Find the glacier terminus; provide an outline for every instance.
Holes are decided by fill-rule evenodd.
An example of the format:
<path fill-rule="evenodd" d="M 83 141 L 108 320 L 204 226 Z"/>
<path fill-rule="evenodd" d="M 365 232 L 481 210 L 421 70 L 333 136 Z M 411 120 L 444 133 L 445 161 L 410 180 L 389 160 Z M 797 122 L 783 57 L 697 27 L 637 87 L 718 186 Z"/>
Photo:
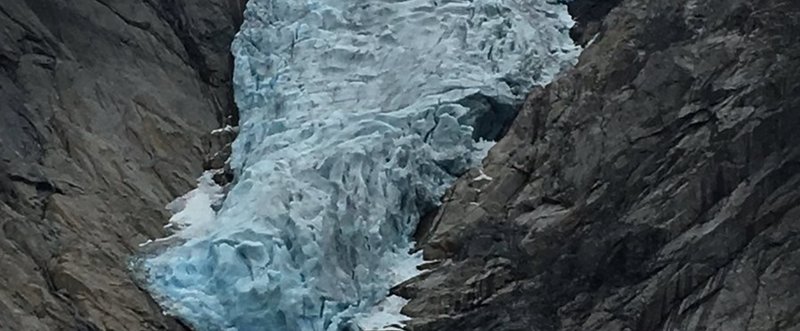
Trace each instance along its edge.
<path fill-rule="evenodd" d="M 574 64 L 580 51 L 567 35 L 573 23 L 565 5 L 541 0 L 253 0 L 246 5 L 245 21 L 231 48 L 235 58 L 234 89 L 240 116 L 239 134 L 230 160 L 236 179 L 223 199 L 223 191 L 204 176 L 198 188 L 185 196 L 172 221 L 177 226 L 175 243 L 140 261 L 149 288 L 169 313 L 179 316 L 200 331 L 322 331 L 391 329 L 392 324 L 402 323 L 402 299 L 388 297 L 389 287 L 414 275 L 422 257 L 410 253 L 413 243 L 411 237 L 420 215 L 436 207 L 447 186 L 468 169 L 478 165 L 505 122 L 532 87 L 550 82 L 560 71 Z"/>

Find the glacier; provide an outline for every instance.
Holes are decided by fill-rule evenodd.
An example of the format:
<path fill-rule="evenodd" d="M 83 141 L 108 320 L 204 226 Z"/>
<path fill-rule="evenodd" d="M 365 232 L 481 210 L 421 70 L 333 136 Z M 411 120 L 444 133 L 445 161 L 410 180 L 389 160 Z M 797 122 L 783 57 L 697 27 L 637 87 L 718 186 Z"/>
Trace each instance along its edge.
<path fill-rule="evenodd" d="M 233 44 L 235 98 L 240 111 L 239 135 L 234 144 L 230 163 L 237 177 L 227 193 L 213 184 L 208 174 L 201 178 L 199 188 L 173 203 L 174 242 L 140 261 L 147 286 L 168 313 L 179 316 L 198 330 L 328 331 L 389 328 L 403 303 L 387 296 L 391 286 L 415 274 L 421 257 L 412 253 L 411 235 L 421 214 L 434 208 L 455 178 L 472 167 L 479 167 L 491 139 L 495 139 L 531 87 L 545 84 L 576 61 L 580 50 L 567 35 L 573 23 L 563 4 L 539 0 L 249 0 L 243 25 Z"/>

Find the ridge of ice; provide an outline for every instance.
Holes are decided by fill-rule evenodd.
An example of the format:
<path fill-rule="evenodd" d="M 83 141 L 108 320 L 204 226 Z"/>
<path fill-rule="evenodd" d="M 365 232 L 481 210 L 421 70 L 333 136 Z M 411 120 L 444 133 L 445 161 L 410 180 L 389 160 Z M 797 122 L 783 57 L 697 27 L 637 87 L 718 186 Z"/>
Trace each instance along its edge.
<path fill-rule="evenodd" d="M 415 274 L 421 256 L 409 254 L 410 238 L 420 214 L 433 207 L 456 176 L 477 164 L 492 144 L 473 141 L 471 124 L 491 108 L 464 102 L 465 98 L 479 94 L 502 104 L 518 104 L 533 85 L 548 83 L 560 70 L 574 63 L 579 52 L 567 35 L 572 22 L 564 6 L 540 0 L 250 0 L 243 25 L 232 46 L 235 57 L 234 87 L 241 119 L 230 162 L 237 178 L 218 212 L 212 206 L 221 193 L 203 181 L 196 192 L 178 201 L 174 220 L 183 241 L 143 261 L 149 288 L 169 313 L 182 317 L 198 330 L 337 331 L 345 327 L 364 328 L 402 322 L 402 299 L 387 297 L 389 286 Z"/>

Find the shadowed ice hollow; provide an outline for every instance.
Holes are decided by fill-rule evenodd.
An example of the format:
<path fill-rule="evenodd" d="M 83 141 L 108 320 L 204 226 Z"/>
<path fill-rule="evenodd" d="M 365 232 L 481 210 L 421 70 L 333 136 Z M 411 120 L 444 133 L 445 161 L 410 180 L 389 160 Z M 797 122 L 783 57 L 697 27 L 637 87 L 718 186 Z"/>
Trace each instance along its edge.
<path fill-rule="evenodd" d="M 183 226 L 175 235 L 183 240 L 144 261 L 148 284 L 169 313 L 182 317 L 198 330 L 336 331 L 348 328 L 375 329 L 400 321 L 398 298 L 387 298 L 389 287 L 413 275 L 421 257 L 409 254 L 410 238 L 420 214 L 436 206 L 445 189 L 465 170 L 478 165 L 486 150 L 483 134 L 473 134 L 473 127 L 489 132 L 510 114 L 488 115 L 514 109 L 533 85 L 548 83 L 556 74 L 576 61 L 579 50 L 567 36 L 572 23 L 564 6 L 540 0 L 350 0 L 250 0 L 245 13 L 245 22 L 232 47 L 235 58 L 235 95 L 241 114 L 240 130 L 230 161 L 237 179 L 219 209 L 210 206 L 220 199 L 220 189 L 203 176 L 200 187 L 183 198 L 172 222 Z"/>

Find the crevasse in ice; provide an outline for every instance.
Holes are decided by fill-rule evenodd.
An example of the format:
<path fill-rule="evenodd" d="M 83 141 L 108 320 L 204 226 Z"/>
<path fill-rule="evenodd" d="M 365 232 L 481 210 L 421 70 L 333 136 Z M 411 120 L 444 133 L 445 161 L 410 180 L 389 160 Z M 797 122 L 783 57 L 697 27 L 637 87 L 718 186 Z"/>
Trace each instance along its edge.
<path fill-rule="evenodd" d="M 389 287 L 412 273 L 420 258 L 409 254 L 410 237 L 420 213 L 436 205 L 448 185 L 469 167 L 478 165 L 485 148 L 478 138 L 489 137 L 493 125 L 485 115 L 516 104 L 533 85 L 547 83 L 562 69 L 574 63 L 578 51 L 567 35 L 572 23 L 563 5 L 534 0 L 250 0 L 243 25 L 232 47 L 235 57 L 235 95 L 241 114 L 239 138 L 235 141 L 231 163 L 238 178 L 218 211 L 210 207 L 221 193 L 204 179 L 200 188 L 185 198 L 173 222 L 183 224 L 180 243 L 144 260 L 148 285 L 167 309 L 202 330 L 336 331 L 346 327 L 365 327 L 376 305 L 387 297 Z"/>

